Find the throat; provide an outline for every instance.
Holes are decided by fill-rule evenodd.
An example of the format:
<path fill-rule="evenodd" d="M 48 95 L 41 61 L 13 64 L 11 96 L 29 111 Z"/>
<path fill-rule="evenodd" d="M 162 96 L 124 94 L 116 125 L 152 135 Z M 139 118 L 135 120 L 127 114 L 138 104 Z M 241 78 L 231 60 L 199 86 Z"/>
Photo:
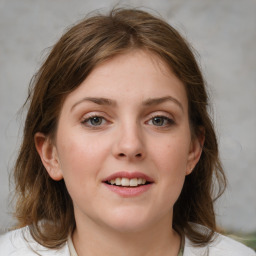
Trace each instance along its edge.
<path fill-rule="evenodd" d="M 182 245 L 181 241 L 180 236 L 176 234 L 171 231 L 172 235 L 171 234 L 167 235 L 165 231 L 161 235 L 161 231 L 159 235 L 154 232 L 143 232 L 121 233 L 104 232 L 100 231 L 98 235 L 95 235 L 93 241 L 91 241 L 91 237 L 93 232 L 88 236 L 86 234 L 81 237 L 78 237 L 78 233 L 74 232 L 73 237 L 68 243 L 69 248 L 72 256 L 96 255 L 115 256 L 123 255 L 142 256 L 150 256 L 161 255 L 163 256 L 176 255 L 180 256 Z M 124 248 L 126 249 L 124 254 Z M 72 251 L 74 252 L 72 255 Z"/>

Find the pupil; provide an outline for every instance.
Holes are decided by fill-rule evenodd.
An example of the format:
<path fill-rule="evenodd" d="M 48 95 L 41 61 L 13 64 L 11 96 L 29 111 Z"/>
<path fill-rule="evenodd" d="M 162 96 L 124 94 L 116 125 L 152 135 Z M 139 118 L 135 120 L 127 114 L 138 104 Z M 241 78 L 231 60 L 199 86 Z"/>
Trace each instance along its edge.
<path fill-rule="evenodd" d="M 158 126 L 163 125 L 163 118 L 159 117 L 155 117 L 153 120 L 153 124 Z"/>
<path fill-rule="evenodd" d="M 91 123 L 94 125 L 100 125 L 102 121 L 100 117 L 94 117 L 91 119 Z"/>

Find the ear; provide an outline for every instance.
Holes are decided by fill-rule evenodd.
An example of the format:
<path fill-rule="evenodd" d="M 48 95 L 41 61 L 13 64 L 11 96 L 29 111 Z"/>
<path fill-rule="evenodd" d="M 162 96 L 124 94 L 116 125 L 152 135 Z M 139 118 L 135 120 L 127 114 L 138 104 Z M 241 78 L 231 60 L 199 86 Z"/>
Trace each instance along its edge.
<path fill-rule="evenodd" d="M 34 141 L 35 143 L 36 149 L 41 159 L 41 160 L 49 175 L 52 179 L 58 181 L 62 179 L 63 177 L 59 161 L 56 147 L 52 142 L 49 137 L 48 137 L 41 133 L 36 133 L 34 137 Z"/>
<path fill-rule="evenodd" d="M 187 164 L 186 176 L 187 175 L 191 174 L 191 173 L 198 162 L 201 156 L 205 139 L 205 133 L 203 128 L 202 127 L 200 134 L 197 136 L 192 137 L 190 147 Z"/>

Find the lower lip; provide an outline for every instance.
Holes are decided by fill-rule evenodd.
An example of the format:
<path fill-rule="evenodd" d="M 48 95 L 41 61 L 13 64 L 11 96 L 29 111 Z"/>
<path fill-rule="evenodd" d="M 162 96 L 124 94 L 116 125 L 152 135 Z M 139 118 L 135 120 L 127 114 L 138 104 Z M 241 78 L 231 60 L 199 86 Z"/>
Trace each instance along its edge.
<path fill-rule="evenodd" d="M 152 185 L 152 183 L 149 184 L 136 187 L 125 187 L 112 185 L 105 183 L 103 183 L 108 189 L 117 194 L 123 197 L 133 197 L 138 196 L 144 193 L 150 189 Z"/>

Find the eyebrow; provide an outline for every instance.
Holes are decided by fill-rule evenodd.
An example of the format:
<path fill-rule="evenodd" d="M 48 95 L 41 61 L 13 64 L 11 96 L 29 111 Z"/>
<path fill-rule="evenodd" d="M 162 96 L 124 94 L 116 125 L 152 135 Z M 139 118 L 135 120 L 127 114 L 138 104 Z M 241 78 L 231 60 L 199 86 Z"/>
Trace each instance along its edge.
<path fill-rule="evenodd" d="M 150 106 L 154 105 L 158 105 L 167 101 L 169 101 L 173 102 L 180 107 L 182 111 L 184 111 L 183 106 L 180 101 L 175 98 L 171 96 L 166 96 L 164 97 L 148 99 L 142 103 L 144 104 L 142 105 Z"/>
<path fill-rule="evenodd" d="M 116 101 L 110 99 L 104 98 L 88 97 L 86 97 L 82 99 L 77 102 L 71 107 L 71 111 L 78 105 L 83 102 L 90 101 L 88 102 L 92 102 L 99 105 L 105 105 L 109 106 L 116 105 Z"/>
<path fill-rule="evenodd" d="M 71 111 L 78 105 L 83 102 L 90 101 L 88 102 L 92 102 L 98 105 L 114 106 L 117 105 L 116 101 L 106 98 L 99 97 L 101 98 L 93 97 L 85 97 L 77 102 L 71 107 Z M 175 98 L 171 96 L 164 96 L 166 97 L 155 98 L 151 98 L 144 101 L 143 100 L 143 105 L 148 106 L 152 106 L 161 104 L 167 101 L 169 101 L 173 102 L 180 107 L 182 111 L 184 111 L 183 107 L 180 101 L 179 101 Z"/>

